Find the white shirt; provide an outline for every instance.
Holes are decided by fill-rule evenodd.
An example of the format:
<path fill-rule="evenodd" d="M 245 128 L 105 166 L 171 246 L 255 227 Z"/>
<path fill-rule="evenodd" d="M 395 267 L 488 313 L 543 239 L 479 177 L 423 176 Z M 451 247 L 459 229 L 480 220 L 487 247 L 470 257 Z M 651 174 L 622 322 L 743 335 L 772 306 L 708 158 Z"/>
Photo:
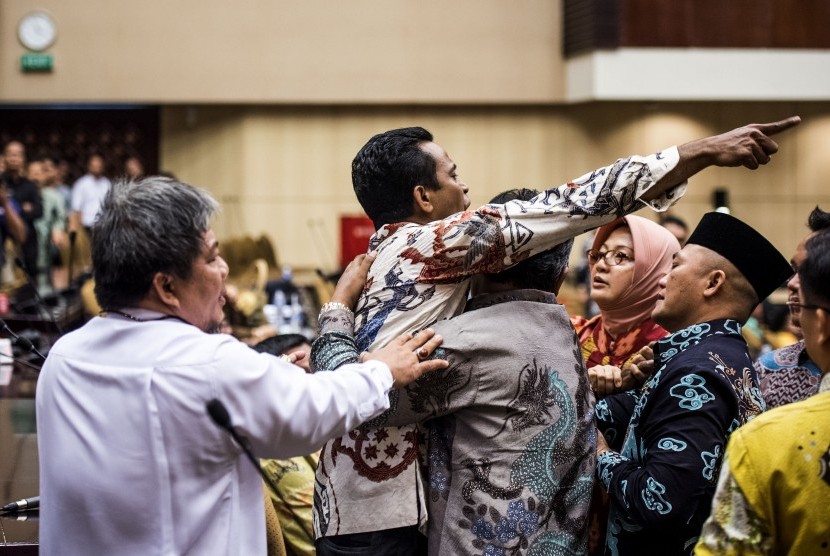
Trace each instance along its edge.
<path fill-rule="evenodd" d="M 89 321 L 84 327 L 61 338 L 51 350 L 38 381 L 36 402 L 40 464 L 40 554 L 133 554 L 137 555 L 224 554 L 266 554 L 263 487 L 258 473 L 227 434 L 212 422 L 204 406 L 215 397 L 224 403 L 237 430 L 249 440 L 257 457 L 285 458 L 314 452 L 329 438 L 341 435 L 388 408 L 392 377 L 387 365 L 376 361 L 345 367 L 334 373 L 309 374 L 268 354 L 259 354 L 228 335 L 209 335 L 176 319 L 137 322 L 114 315 Z M 153 312 L 129 310 L 142 318 L 159 316 Z"/>
<path fill-rule="evenodd" d="M 111 183 L 109 179 L 105 177 L 96 178 L 90 174 L 86 174 L 77 180 L 74 185 L 72 190 L 71 209 L 76 212 L 80 212 L 82 225 L 88 227 L 93 226 L 104 197 L 111 187 Z"/>

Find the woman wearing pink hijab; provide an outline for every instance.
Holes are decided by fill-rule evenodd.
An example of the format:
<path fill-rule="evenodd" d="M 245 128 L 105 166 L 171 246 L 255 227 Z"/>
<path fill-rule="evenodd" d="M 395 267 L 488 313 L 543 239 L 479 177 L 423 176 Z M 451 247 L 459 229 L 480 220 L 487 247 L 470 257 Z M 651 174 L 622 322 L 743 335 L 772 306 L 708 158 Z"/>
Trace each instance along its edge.
<path fill-rule="evenodd" d="M 665 336 L 668 332 L 651 319 L 659 290 L 658 282 L 670 269 L 673 255 L 681 249 L 680 244 L 673 234 L 659 224 L 638 216 L 631 215 L 616 220 L 598 229 L 588 257 L 591 275 L 591 297 L 600 309 L 600 314 L 589 320 L 582 317 L 572 317 L 587 369 L 600 365 L 611 365 L 621 368 L 646 345 Z M 595 484 L 590 517 L 589 555 L 603 553 L 608 507 L 607 495 Z"/>
<path fill-rule="evenodd" d="M 673 255 L 680 250 L 680 245 L 674 235 L 660 225 L 642 217 L 629 215 L 599 228 L 588 256 L 591 275 L 591 297 L 601 310 L 600 314 L 589 320 L 582 317 L 572 317 L 573 321 L 588 369 L 600 364 L 621 367 L 643 347 L 668 333 L 651 319 L 651 313 L 656 303 L 659 290 L 658 282 L 670 269 Z"/>

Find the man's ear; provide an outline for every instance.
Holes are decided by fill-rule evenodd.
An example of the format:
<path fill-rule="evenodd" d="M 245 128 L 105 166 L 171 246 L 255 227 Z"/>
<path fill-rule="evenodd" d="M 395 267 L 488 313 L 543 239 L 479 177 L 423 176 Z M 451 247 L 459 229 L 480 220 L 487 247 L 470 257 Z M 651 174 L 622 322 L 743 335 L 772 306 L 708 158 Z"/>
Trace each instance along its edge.
<path fill-rule="evenodd" d="M 559 276 L 554 283 L 554 287 L 553 291 L 555 295 L 558 295 L 562 285 L 567 277 L 569 270 L 569 264 Z"/>
<path fill-rule="evenodd" d="M 824 309 L 818 309 L 816 312 L 816 318 L 818 321 L 817 331 L 818 329 L 818 343 L 821 345 L 830 345 L 830 312 Z"/>
<path fill-rule="evenodd" d="M 175 292 L 174 282 L 171 276 L 161 272 L 157 272 L 153 277 L 151 288 L 151 290 L 156 297 L 164 304 L 168 306 L 178 308 L 180 304 L 179 300 Z"/>
<path fill-rule="evenodd" d="M 434 207 L 431 201 L 431 190 L 423 185 L 416 185 L 412 190 L 413 205 L 414 213 L 417 214 L 422 214 L 429 215 L 433 212 Z"/>
<path fill-rule="evenodd" d="M 704 297 L 711 297 L 722 291 L 726 283 L 726 273 L 720 269 L 716 269 L 709 272 L 707 276 L 706 288 L 703 293 Z"/>

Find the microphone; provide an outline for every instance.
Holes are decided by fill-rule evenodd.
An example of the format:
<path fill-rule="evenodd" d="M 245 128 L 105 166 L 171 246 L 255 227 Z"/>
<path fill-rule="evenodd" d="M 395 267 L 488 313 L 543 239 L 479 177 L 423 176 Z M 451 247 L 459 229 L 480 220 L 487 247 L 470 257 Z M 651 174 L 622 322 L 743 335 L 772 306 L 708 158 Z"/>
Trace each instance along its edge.
<path fill-rule="evenodd" d="M 18 335 L 10 329 L 6 322 L 2 319 L 0 319 L 0 327 L 12 337 L 14 343 L 26 351 L 33 353 L 45 361 L 46 357 L 33 345 L 31 341 L 24 337 Z"/>
<path fill-rule="evenodd" d="M 262 478 L 271 488 L 274 492 L 278 492 L 276 484 L 265 474 L 260 465 L 258 460 L 254 455 L 247 440 L 239 435 L 233 427 L 230 416 L 224 404 L 218 399 L 215 398 L 206 403 L 207 411 L 214 423 L 221 428 L 227 431 L 234 440 L 242 449 L 251 463 L 257 470 Z"/>
<path fill-rule="evenodd" d="M 33 510 L 26 510 L 6 513 L 0 512 L 0 519 L 12 521 L 39 521 L 39 512 L 38 508 Z"/>
<path fill-rule="evenodd" d="M 29 498 L 25 498 L 8 504 L 0 508 L 0 512 L 4 513 L 9 512 L 15 512 L 27 510 L 31 510 L 39 508 L 39 496 Z"/>
<path fill-rule="evenodd" d="M 59 335 L 63 335 L 63 331 L 56 319 L 54 315 L 49 309 L 41 295 L 34 279 L 19 257 L 15 257 L 14 260 L 15 265 L 23 272 L 29 285 L 33 291 L 37 301 L 37 305 L 41 312 L 45 312 L 47 317 L 52 323 L 56 329 Z"/>

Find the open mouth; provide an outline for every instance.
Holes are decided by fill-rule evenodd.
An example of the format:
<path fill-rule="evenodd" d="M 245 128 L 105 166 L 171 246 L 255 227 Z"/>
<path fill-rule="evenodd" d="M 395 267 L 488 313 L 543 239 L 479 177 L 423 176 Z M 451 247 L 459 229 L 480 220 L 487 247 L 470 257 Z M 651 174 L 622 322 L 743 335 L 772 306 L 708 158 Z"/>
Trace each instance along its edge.
<path fill-rule="evenodd" d="M 598 287 L 603 287 L 608 286 L 607 282 L 599 278 L 594 278 L 591 283 L 591 286 L 595 288 Z"/>

